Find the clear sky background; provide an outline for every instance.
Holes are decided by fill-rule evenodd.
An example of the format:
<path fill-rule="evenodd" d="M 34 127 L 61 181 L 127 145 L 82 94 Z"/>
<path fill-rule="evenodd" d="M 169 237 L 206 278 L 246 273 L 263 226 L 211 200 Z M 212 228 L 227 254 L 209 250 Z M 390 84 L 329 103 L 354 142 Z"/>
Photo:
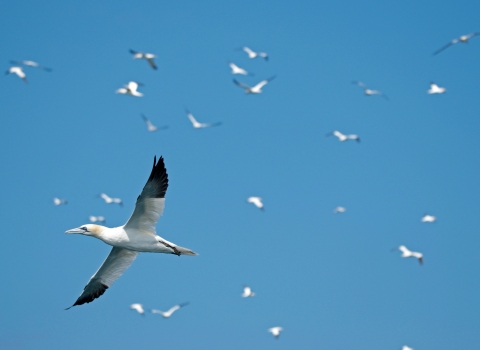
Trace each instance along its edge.
<path fill-rule="evenodd" d="M 6 71 L 10 60 L 32 59 L 54 70 L 50 73 L 27 67 L 28 85 L 13 75 L 0 77 L 0 158 L 2 166 L 1 225 L 1 288 L 0 347 L 8 349 L 383 349 L 399 349 L 405 344 L 417 349 L 477 349 L 480 342 L 479 211 L 480 36 L 433 56 L 433 52 L 455 37 L 480 30 L 480 3 L 476 1 L 300 1 L 292 2 L 234 1 L 80 1 L 6 1 L 0 15 L 0 61 Z M 99 240 L 63 232 L 88 222 L 88 215 L 105 215 L 109 227 L 125 224 L 150 173 L 154 155 L 164 156 L 169 178 L 165 212 L 157 226 L 158 235 L 201 254 L 197 257 L 142 253 L 130 268 L 99 300 L 68 310 L 111 249 Z M 228 60 L 255 73 L 255 77 L 236 77 L 248 85 L 277 74 L 261 95 L 247 95 L 232 83 Z M 163 310 L 187 300 L 191 304 L 166 320 L 150 313 L 143 317 L 128 309 L 131 302 Z M 131 79 L 144 83 L 142 98 L 118 95 L 113 92 Z M 223 122 L 220 127 L 194 131 L 183 109 L 188 108 L 202 122 Z M 133 60 L 128 49 L 155 53 L 159 70 L 153 71 L 144 60 Z M 389 250 L 401 244 L 424 254 L 424 265 Z M 270 54 L 270 61 L 252 60 L 236 48 L 244 45 Z M 359 80 L 389 96 L 389 102 L 378 96 L 368 97 L 350 81 Z M 360 135 L 361 143 L 343 142 L 325 134 L 334 130 Z M 156 125 L 169 125 L 170 129 L 149 134 L 139 114 L 143 113 Z M 124 208 L 107 204 L 96 196 L 101 192 L 124 199 Z M 431 80 L 448 89 L 446 95 L 426 95 Z M 248 196 L 264 197 L 265 213 L 245 201 Z M 245 300 L 240 297 L 244 283 L 250 285 L 257 295 Z M 273 325 L 285 328 L 278 341 L 266 332 Z M 433 225 L 419 222 L 425 212 L 439 217 Z M 69 205 L 54 207 L 52 197 L 67 198 Z M 331 212 L 338 205 L 347 207 L 347 213 L 335 215 Z"/>

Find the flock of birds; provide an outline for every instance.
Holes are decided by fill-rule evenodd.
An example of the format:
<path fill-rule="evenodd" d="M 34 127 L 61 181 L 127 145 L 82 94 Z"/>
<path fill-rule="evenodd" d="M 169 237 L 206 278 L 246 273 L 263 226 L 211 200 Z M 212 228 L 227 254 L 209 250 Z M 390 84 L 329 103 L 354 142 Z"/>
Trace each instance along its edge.
<path fill-rule="evenodd" d="M 111 252 L 98 270 L 90 279 L 81 294 L 71 307 L 91 302 L 102 295 L 123 273 L 134 261 L 139 252 L 153 252 L 180 255 L 194 256 L 199 255 L 189 249 L 177 245 L 157 235 L 155 225 L 164 211 L 165 197 L 168 186 L 168 176 L 163 158 L 155 158 L 150 175 L 143 189 L 137 199 L 134 211 L 125 225 L 113 228 L 109 228 L 96 223 L 106 223 L 105 216 L 88 216 L 91 223 L 66 231 L 67 234 L 79 234 L 96 238 L 112 246 Z M 27 77 L 23 67 L 32 67 L 49 72 L 53 71 L 36 62 L 28 60 L 21 61 L 11 61 L 12 65 L 5 74 L 15 74 L 27 84 Z M 252 87 L 233 79 L 234 84 L 244 89 L 246 94 L 260 94 L 265 86 L 276 77 L 272 76 L 261 81 Z M 131 80 L 124 87 L 117 89 L 115 93 L 138 97 L 142 97 L 144 93 L 137 91 L 142 84 Z M 423 253 L 411 251 L 404 244 L 392 249 L 392 251 L 400 250 L 402 258 L 415 258 L 423 265 Z M 130 50 L 133 58 L 146 60 L 151 69 L 157 70 L 154 54 Z M 480 35 L 479 31 L 454 39 L 433 53 L 436 55 L 456 43 L 466 43 L 473 37 Z M 195 129 L 220 126 L 222 122 L 208 123 L 200 123 L 187 108 L 185 113 Z M 344 134 L 336 129 L 326 135 L 337 137 L 340 142 L 352 140 L 360 143 L 360 137 L 355 134 Z M 177 311 L 190 303 L 180 303 L 165 311 L 151 309 L 151 313 L 160 315 L 164 318 L 169 318 Z M 388 101 L 388 97 L 381 91 L 368 88 L 365 84 L 359 81 L 352 81 L 353 84 L 362 88 L 366 96 L 379 95 Z M 245 52 L 250 59 L 261 58 L 268 62 L 269 56 L 263 52 L 255 52 L 247 46 L 237 49 Z M 249 72 L 232 62 L 228 62 L 232 75 L 254 76 Z M 265 211 L 262 198 L 253 195 L 245 200 L 262 211 Z M 167 129 L 168 126 L 156 127 L 143 113 L 141 116 L 146 125 L 149 132 Z M 107 204 L 114 204 L 123 205 L 122 200 L 102 193 L 98 195 Z M 431 82 L 428 94 L 442 94 L 446 92 L 446 88 Z M 256 295 L 249 286 L 244 286 L 241 297 L 250 298 Z M 143 304 L 135 303 L 129 307 L 142 315 L 146 315 Z M 426 213 L 420 220 L 425 223 L 434 223 L 437 217 Z M 278 326 L 267 329 L 277 339 L 284 328 Z M 55 197 L 53 201 L 55 206 L 66 205 L 68 200 Z M 333 210 L 333 214 L 341 214 L 346 212 L 346 207 L 338 206 Z M 414 350 L 407 346 L 403 346 L 402 350 Z"/>

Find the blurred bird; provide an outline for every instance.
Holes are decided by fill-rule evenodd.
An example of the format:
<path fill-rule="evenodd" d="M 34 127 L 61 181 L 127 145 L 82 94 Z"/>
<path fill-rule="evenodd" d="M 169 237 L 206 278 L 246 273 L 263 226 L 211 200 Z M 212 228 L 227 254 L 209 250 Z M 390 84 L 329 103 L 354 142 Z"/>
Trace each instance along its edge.
<path fill-rule="evenodd" d="M 262 87 L 264 86 L 274 79 L 277 76 L 273 76 L 269 78 L 260 82 L 256 85 L 252 87 L 249 87 L 248 85 L 241 83 L 234 79 L 233 80 L 233 81 L 236 85 L 245 89 L 245 93 L 248 94 L 258 94 L 262 93 Z"/>
<path fill-rule="evenodd" d="M 149 64 L 152 68 L 156 70 L 157 68 L 153 60 L 153 59 L 157 57 L 153 54 L 149 53 L 144 53 L 135 51 L 131 49 L 130 48 L 130 53 L 133 54 L 133 58 L 136 59 L 146 59 Z"/>
<path fill-rule="evenodd" d="M 222 124 L 221 122 L 211 123 L 201 123 L 197 121 L 189 110 L 188 109 L 186 110 L 187 116 L 191 122 L 193 127 L 196 129 L 218 126 Z"/>
<path fill-rule="evenodd" d="M 283 328 L 281 327 L 273 327 L 269 329 L 268 328 L 268 332 L 272 333 L 273 337 L 274 336 L 277 340 L 280 334 L 283 330 Z"/>
<path fill-rule="evenodd" d="M 254 204 L 255 206 L 263 211 L 265 210 L 264 207 L 264 203 L 263 205 L 262 198 L 260 197 L 256 197 L 252 196 L 252 197 L 247 198 L 247 202 L 250 203 Z"/>
<path fill-rule="evenodd" d="M 253 74 L 252 73 L 248 73 L 245 69 L 239 67 L 235 64 L 233 62 L 229 62 L 229 65 L 232 71 L 230 72 L 235 75 L 235 74 L 246 75 L 253 76 Z"/>
<path fill-rule="evenodd" d="M 414 350 L 414 349 L 410 347 L 405 345 L 405 346 L 402 347 L 402 350 Z"/>
<path fill-rule="evenodd" d="M 18 65 L 20 64 L 23 65 L 31 67 L 38 68 L 49 72 L 53 71 L 51 69 L 43 66 L 36 62 L 28 60 L 16 61 L 11 60 L 10 62 L 13 64 Z"/>
<path fill-rule="evenodd" d="M 360 142 L 360 139 L 358 135 L 354 134 L 345 135 L 340 132 L 335 130 L 335 131 L 332 132 L 327 134 L 326 136 L 335 136 L 340 140 L 338 141 L 342 142 L 346 141 L 350 139 Z"/>
<path fill-rule="evenodd" d="M 421 218 L 421 222 L 428 222 L 432 223 L 436 221 L 437 219 L 436 217 L 432 215 L 427 214 L 425 215 Z"/>
<path fill-rule="evenodd" d="M 269 58 L 267 54 L 263 52 L 256 52 L 245 46 L 237 50 L 242 50 L 247 53 L 249 58 L 252 59 L 259 57 L 264 58 L 267 62 Z"/>
<path fill-rule="evenodd" d="M 137 89 L 139 85 L 143 85 L 143 84 L 132 81 L 129 82 L 129 83 L 122 88 L 117 89 L 116 92 L 116 93 L 120 94 L 124 94 L 138 97 L 142 97 L 143 95 L 143 93 L 138 92 Z"/>
<path fill-rule="evenodd" d="M 444 46 L 439 49 L 432 54 L 435 55 L 436 55 L 444 50 L 449 47 L 455 44 L 460 42 L 463 43 L 468 43 L 469 39 L 470 39 L 475 36 L 480 35 L 480 32 L 476 32 L 465 35 L 463 35 L 459 37 L 454 39 Z"/>
<path fill-rule="evenodd" d="M 145 312 L 143 308 L 143 305 L 138 303 L 135 303 L 130 305 L 130 309 L 137 311 L 138 313 L 144 316 L 145 314 Z"/>
<path fill-rule="evenodd" d="M 188 302 L 184 302 L 186 303 L 179 304 L 174 306 L 167 311 L 165 312 L 159 311 L 161 310 L 152 309 L 151 312 L 155 314 L 160 314 L 162 317 L 167 318 L 171 317 L 174 312 L 185 306 L 189 304 Z"/>
<path fill-rule="evenodd" d="M 105 222 L 105 218 L 102 216 L 89 216 L 89 218 L 90 222 L 94 223 L 96 222 L 100 222 L 104 223 Z"/>
<path fill-rule="evenodd" d="M 393 248 L 392 251 L 399 250 L 402 252 L 401 258 L 406 258 L 413 257 L 418 259 L 420 264 L 422 265 L 423 263 L 423 254 L 418 252 L 415 252 L 411 251 L 403 245 L 402 245 L 397 248 Z"/>
<path fill-rule="evenodd" d="M 72 306 L 80 305 L 91 302 L 102 295 L 124 272 L 133 262 L 139 252 L 146 252 L 193 256 L 199 255 L 188 249 L 178 246 L 164 239 L 156 234 L 155 225 L 164 211 L 165 196 L 168 186 L 168 176 L 162 157 L 157 161 L 155 156 L 151 173 L 141 193 L 137 199 L 134 211 L 125 225 L 119 227 L 111 228 L 94 224 L 88 224 L 66 231 L 67 234 L 80 234 L 97 238 L 114 247 L 102 265 L 89 281 L 80 296 Z"/>
<path fill-rule="evenodd" d="M 146 123 L 148 131 L 151 132 L 153 132 L 159 130 L 164 130 L 168 128 L 168 126 L 164 126 L 160 127 L 154 126 L 146 116 L 142 114 L 141 116 L 145 123 Z"/>
<path fill-rule="evenodd" d="M 55 206 L 63 205 L 68 203 L 66 199 L 61 199 L 56 197 L 54 198 L 53 199 L 53 200 Z"/>
<path fill-rule="evenodd" d="M 106 194 L 105 193 L 101 193 L 99 196 L 104 200 L 106 204 L 110 204 L 115 203 L 121 205 L 119 206 L 123 206 L 123 203 L 121 199 L 119 198 L 114 198 L 110 197 Z"/>
<path fill-rule="evenodd" d="M 346 210 L 346 208 L 341 206 L 337 207 L 336 207 L 333 212 L 335 214 L 340 213 L 344 213 Z"/>
<path fill-rule="evenodd" d="M 446 92 L 446 88 L 442 87 L 440 87 L 436 84 L 433 82 L 431 82 L 430 87 L 430 89 L 426 92 L 429 94 L 442 94 Z"/>
<path fill-rule="evenodd" d="M 386 99 L 387 101 L 388 99 L 388 97 L 378 90 L 372 90 L 368 88 L 365 84 L 359 81 L 352 81 L 352 84 L 354 84 L 364 89 L 364 94 L 367 96 L 376 95 L 380 95 Z"/>
<path fill-rule="evenodd" d="M 28 82 L 26 78 L 26 74 L 24 72 L 22 67 L 15 66 L 8 68 L 8 71 L 6 71 L 5 75 L 11 74 L 15 74 L 20 78 L 26 83 Z"/>
<path fill-rule="evenodd" d="M 254 291 L 253 293 L 250 287 L 246 286 L 244 286 L 243 294 L 241 296 L 244 298 L 252 297 L 256 295 L 255 294 Z"/>

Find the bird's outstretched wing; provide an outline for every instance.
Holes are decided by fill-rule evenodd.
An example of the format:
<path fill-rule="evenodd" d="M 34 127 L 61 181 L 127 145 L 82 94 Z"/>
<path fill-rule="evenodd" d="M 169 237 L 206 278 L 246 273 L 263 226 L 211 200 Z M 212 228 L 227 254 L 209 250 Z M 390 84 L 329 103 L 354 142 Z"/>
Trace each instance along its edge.
<path fill-rule="evenodd" d="M 245 89 L 250 89 L 250 87 L 249 86 L 239 82 L 235 79 L 233 79 L 233 81 L 236 85 Z"/>
<path fill-rule="evenodd" d="M 458 41 L 458 39 L 455 39 L 451 41 L 450 42 L 434 52 L 433 55 L 436 55 L 449 47 L 457 43 Z"/>
<path fill-rule="evenodd" d="M 192 113 L 187 109 L 186 108 L 186 113 L 188 118 L 191 122 L 193 125 L 198 124 L 198 122 L 194 117 Z"/>
<path fill-rule="evenodd" d="M 134 55 L 138 53 L 140 52 L 135 51 L 131 49 L 130 48 L 129 52 Z"/>
<path fill-rule="evenodd" d="M 131 250 L 113 247 L 107 258 L 99 269 L 91 278 L 80 296 L 71 307 L 91 302 L 102 295 L 124 272 L 134 261 L 138 253 Z"/>
<path fill-rule="evenodd" d="M 272 77 L 267 79 L 260 82 L 251 89 L 260 89 L 274 79 L 275 79 L 276 76 L 274 76 Z"/>
<path fill-rule="evenodd" d="M 154 62 L 152 58 L 151 58 L 147 59 L 147 60 L 149 64 L 153 69 L 157 70 L 157 67 Z"/>
<path fill-rule="evenodd" d="M 365 89 L 368 87 L 363 83 L 360 81 L 352 81 L 352 84 L 359 86 Z"/>

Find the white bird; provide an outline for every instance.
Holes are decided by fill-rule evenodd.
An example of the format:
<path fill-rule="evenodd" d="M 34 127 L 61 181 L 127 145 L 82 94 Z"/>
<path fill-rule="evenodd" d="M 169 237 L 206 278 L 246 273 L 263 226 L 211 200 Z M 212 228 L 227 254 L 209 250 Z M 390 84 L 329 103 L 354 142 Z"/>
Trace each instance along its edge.
<path fill-rule="evenodd" d="M 157 68 L 153 60 L 153 59 L 157 57 L 153 54 L 149 53 L 144 53 L 135 51 L 131 49 L 130 48 L 130 53 L 133 54 L 133 58 L 136 59 L 146 59 L 149 64 L 152 68 L 156 70 Z"/>
<path fill-rule="evenodd" d="M 414 350 L 414 349 L 408 346 L 404 345 L 402 348 L 402 350 Z"/>
<path fill-rule="evenodd" d="M 91 222 L 93 223 L 98 222 L 105 222 L 105 218 L 102 216 L 89 216 L 90 223 Z"/>
<path fill-rule="evenodd" d="M 256 85 L 252 87 L 249 87 L 248 85 L 241 83 L 234 79 L 233 80 L 233 81 L 236 85 L 245 89 L 245 93 L 248 94 L 258 94 L 262 93 L 262 88 L 276 77 L 277 76 L 273 76 L 265 80 L 263 80 Z"/>
<path fill-rule="evenodd" d="M 264 207 L 264 203 L 263 205 L 262 199 L 261 197 L 257 197 L 254 196 L 247 198 L 247 202 L 250 203 L 254 204 L 255 206 L 263 211 L 265 210 Z"/>
<path fill-rule="evenodd" d="M 431 82 L 430 87 L 430 89 L 426 92 L 429 94 L 442 94 L 446 92 L 446 88 L 445 87 L 441 87 L 436 84 L 433 82 Z"/>
<path fill-rule="evenodd" d="M 143 85 L 143 84 L 132 81 L 129 82 L 129 83 L 122 88 L 117 89 L 116 92 L 116 93 L 120 94 L 124 94 L 138 97 L 142 97 L 143 95 L 144 94 L 137 91 L 139 85 Z"/>
<path fill-rule="evenodd" d="M 67 234 L 80 234 L 93 237 L 101 240 L 107 244 L 113 246 L 112 250 L 102 265 L 89 281 L 80 296 L 72 306 L 88 303 L 101 296 L 123 273 L 133 262 L 139 252 L 146 252 L 193 256 L 198 255 L 189 249 L 181 247 L 156 235 L 155 225 L 164 211 L 165 196 L 168 186 L 168 177 L 162 156 L 157 162 L 155 157 L 151 173 L 141 193 L 137 199 L 134 211 L 125 225 L 113 228 L 92 224 L 88 224 L 66 231 Z"/>
<path fill-rule="evenodd" d="M 403 245 L 402 245 L 397 248 L 393 248 L 392 251 L 399 249 L 402 253 L 401 257 L 404 258 L 406 258 L 413 257 L 418 259 L 420 264 L 422 265 L 423 263 L 423 254 L 419 252 L 415 252 L 411 251 Z"/>
<path fill-rule="evenodd" d="M 464 43 L 468 43 L 469 39 L 470 39 L 475 36 L 480 35 L 480 32 L 476 32 L 465 35 L 463 35 L 459 37 L 454 39 L 444 46 L 439 49 L 432 54 L 435 55 L 439 53 L 449 47 L 459 42 Z"/>
<path fill-rule="evenodd" d="M 335 214 L 340 213 L 344 213 L 346 210 L 346 208 L 341 206 L 339 206 L 335 208 L 333 212 Z"/>
<path fill-rule="evenodd" d="M 253 74 L 248 72 L 244 69 L 239 67 L 235 64 L 233 62 L 229 62 L 229 65 L 232 71 L 230 72 L 235 75 L 235 74 L 246 75 L 253 76 Z"/>
<path fill-rule="evenodd" d="M 28 82 L 25 74 L 22 67 L 14 66 L 8 69 L 5 74 L 7 75 L 10 74 L 15 74 L 20 78 L 26 83 Z"/>
<path fill-rule="evenodd" d="M 61 199 L 56 197 L 54 198 L 53 199 L 53 200 L 55 206 L 63 205 L 68 203 L 66 199 Z"/>
<path fill-rule="evenodd" d="M 280 334 L 283 330 L 283 328 L 281 327 L 273 327 L 269 329 L 268 328 L 268 332 L 272 333 L 273 337 L 274 336 L 277 340 Z"/>
<path fill-rule="evenodd" d="M 432 223 L 436 221 L 437 219 L 436 217 L 432 215 L 427 214 L 425 215 L 421 218 L 421 222 L 428 222 Z"/>
<path fill-rule="evenodd" d="M 11 63 L 17 65 L 21 64 L 27 66 L 37 68 L 50 72 L 52 71 L 52 69 L 45 67 L 36 62 L 28 60 L 17 61 L 13 61 L 12 59 Z"/>
<path fill-rule="evenodd" d="M 245 46 L 245 47 L 240 48 L 239 50 L 242 50 L 247 53 L 250 59 L 253 59 L 259 57 L 263 58 L 267 61 L 268 61 L 268 57 L 267 53 L 261 52 L 256 52 Z"/>
<path fill-rule="evenodd" d="M 191 122 L 193 127 L 196 129 L 218 126 L 222 124 L 221 122 L 211 123 L 201 123 L 196 120 L 191 112 L 187 109 L 186 110 L 187 116 Z"/>
<path fill-rule="evenodd" d="M 113 204 L 111 203 L 120 204 L 118 205 L 123 206 L 123 203 L 121 199 L 119 198 L 114 198 L 110 197 L 106 194 L 105 193 L 101 193 L 99 196 L 104 200 L 106 204 Z"/>
<path fill-rule="evenodd" d="M 145 314 L 145 312 L 142 304 L 136 303 L 130 305 L 130 309 L 137 311 L 138 313 L 144 316 Z"/>
<path fill-rule="evenodd" d="M 342 142 L 346 141 L 350 139 L 360 142 L 360 139 L 358 135 L 354 134 L 350 134 L 346 135 L 336 130 L 332 132 L 327 134 L 326 136 L 335 136 L 340 140 L 338 141 Z"/>
<path fill-rule="evenodd" d="M 244 298 L 252 297 L 256 295 L 255 294 L 251 289 L 249 286 L 244 286 L 243 292 L 241 296 Z"/>
<path fill-rule="evenodd" d="M 160 314 L 162 317 L 167 318 L 171 317 L 172 314 L 176 311 L 190 303 L 186 302 L 185 303 L 179 304 L 174 306 L 167 311 L 165 312 L 159 310 L 153 309 L 150 311 L 155 314 Z"/>
<path fill-rule="evenodd" d="M 151 132 L 153 132 L 159 130 L 164 130 L 168 128 L 168 126 L 164 126 L 160 127 L 154 126 L 151 122 L 146 116 L 142 114 L 141 116 L 145 123 L 146 123 L 148 131 Z"/>
<path fill-rule="evenodd" d="M 367 96 L 375 95 L 379 95 L 383 97 L 387 100 L 388 100 L 388 97 L 380 91 L 378 90 L 372 90 L 368 88 L 365 84 L 359 81 L 352 81 L 352 84 L 354 84 L 364 89 L 364 94 Z"/>

